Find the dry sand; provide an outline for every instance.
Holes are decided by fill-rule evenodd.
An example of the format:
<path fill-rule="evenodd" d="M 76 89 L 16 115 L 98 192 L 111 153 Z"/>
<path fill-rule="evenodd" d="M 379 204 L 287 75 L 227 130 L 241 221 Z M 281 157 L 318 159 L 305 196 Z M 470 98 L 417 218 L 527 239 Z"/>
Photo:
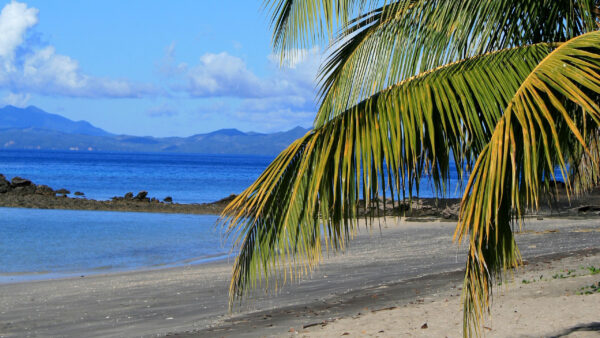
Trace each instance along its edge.
<path fill-rule="evenodd" d="M 483 330 L 485 337 L 600 337 L 600 274 L 592 275 L 587 267 L 593 266 L 600 270 L 600 254 L 586 257 L 570 257 L 556 261 L 539 263 L 521 270 L 515 274 L 513 281 L 496 288 L 491 314 L 485 321 Z M 440 294 L 418 297 L 408 304 L 374 310 L 366 309 L 356 316 L 342 318 L 331 322 L 306 328 L 298 328 L 300 334 L 294 329 L 288 336 L 314 337 L 357 336 L 380 337 L 462 337 L 462 316 L 460 298 L 456 291 L 447 290 Z"/>

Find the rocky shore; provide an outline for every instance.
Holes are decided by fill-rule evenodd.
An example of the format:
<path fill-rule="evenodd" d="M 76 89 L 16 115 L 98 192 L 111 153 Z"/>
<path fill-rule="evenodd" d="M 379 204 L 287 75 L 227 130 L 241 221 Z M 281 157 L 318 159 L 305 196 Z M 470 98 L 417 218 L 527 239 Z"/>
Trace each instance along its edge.
<path fill-rule="evenodd" d="M 9 181 L 4 175 L 0 174 L 0 207 L 11 207 L 49 209 L 93 210 L 171 213 L 200 214 L 220 214 L 229 202 L 236 197 L 233 195 L 211 203 L 197 203 L 185 204 L 175 203 L 172 198 L 168 196 L 164 198 L 149 197 L 147 191 L 141 191 L 136 194 L 129 192 L 122 196 L 116 196 L 109 200 L 96 200 L 86 198 L 84 193 L 77 191 L 72 193 L 68 190 L 63 188 L 56 190 L 46 185 L 36 184 L 30 180 L 19 177 L 14 177 Z M 460 199 L 415 198 L 399 202 L 389 199 L 372 202 L 368 208 L 362 200 L 359 206 L 359 216 L 364 217 L 402 216 L 416 220 L 423 220 L 428 218 L 457 220 L 460 204 Z M 568 199 L 563 186 L 559 185 L 559 189 L 540 203 L 540 209 L 534 212 L 528 212 L 529 216 L 537 217 L 550 216 L 600 216 L 600 187 L 593 190 L 590 194 L 577 198 Z"/>
<path fill-rule="evenodd" d="M 109 200 L 96 200 L 86 198 L 83 192 L 74 192 L 72 198 L 70 191 L 63 188 L 55 190 L 47 185 L 36 184 L 26 178 L 14 177 L 9 181 L 4 175 L 0 174 L 0 207 L 13 207 L 47 209 L 94 210 L 113 211 L 122 211 L 193 214 L 219 214 L 224 208 L 236 195 L 233 195 L 215 202 L 198 204 L 185 204 L 173 203 L 172 197 L 165 197 L 162 201 L 154 197 L 148 197 L 148 192 L 142 191 L 134 195 L 131 191 L 123 196 L 116 196 Z"/>

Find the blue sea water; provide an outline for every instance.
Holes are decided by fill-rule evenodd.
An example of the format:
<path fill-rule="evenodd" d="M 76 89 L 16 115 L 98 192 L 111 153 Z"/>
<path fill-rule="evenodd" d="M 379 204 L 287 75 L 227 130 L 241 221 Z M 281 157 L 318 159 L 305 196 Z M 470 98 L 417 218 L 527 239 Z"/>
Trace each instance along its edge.
<path fill-rule="evenodd" d="M 220 230 L 214 227 L 217 216 L 170 214 L 0 208 L 0 282 L 10 282 L 38 278 L 112 271 L 188 263 L 195 263 L 226 256 L 230 247 L 222 242 Z M 163 198 L 170 195 L 177 203 L 201 203 L 215 201 L 233 193 L 239 194 L 259 176 L 273 158 L 263 156 L 142 153 L 121 153 L 2 150 L 0 154 L 0 173 L 9 178 L 20 176 L 52 187 L 84 192 L 86 197 L 103 200 L 129 192 L 148 191 L 151 197 Z M 457 197 L 456 178 L 452 178 L 447 197 Z M 434 196 L 431 187 L 425 181 L 420 193 L 423 197 Z"/>
<path fill-rule="evenodd" d="M 238 194 L 254 181 L 274 158 L 266 156 L 148 153 L 69 152 L 65 151 L 15 150 L 8 151 L 4 150 L 0 152 L 0 172 L 10 179 L 15 176 L 27 178 L 38 184 L 44 184 L 56 189 L 65 188 L 73 193 L 77 191 L 83 192 L 87 198 L 107 200 L 114 196 L 122 196 L 128 192 L 136 193 L 142 190 L 148 191 L 150 197 L 163 198 L 170 195 L 176 203 L 202 203 L 215 201 L 234 193 Z"/>
<path fill-rule="evenodd" d="M 109 272 L 147 267 L 155 267 L 204 262 L 216 259 L 227 257 L 231 245 L 226 244 L 220 230 L 214 226 L 217 216 L 209 215 L 191 215 L 68 210 L 52 210 L 9 208 L 0 208 L 0 218 L 2 222 L 0 229 L 0 282 L 6 282 L 103 272 Z"/>

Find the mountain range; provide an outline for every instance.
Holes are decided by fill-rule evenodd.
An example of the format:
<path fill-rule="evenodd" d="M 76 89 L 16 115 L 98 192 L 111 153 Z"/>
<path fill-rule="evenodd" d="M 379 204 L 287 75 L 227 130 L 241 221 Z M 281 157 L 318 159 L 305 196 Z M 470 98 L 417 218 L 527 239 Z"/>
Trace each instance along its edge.
<path fill-rule="evenodd" d="M 223 129 L 203 134 L 198 134 L 187 137 L 159 137 L 123 135 L 116 135 L 94 126 L 86 121 L 73 121 L 62 116 L 46 112 L 34 106 L 19 108 L 10 105 L 0 109 L 0 149 L 33 149 L 56 150 L 89 151 L 161 152 L 175 152 L 217 154 L 233 154 L 276 155 L 295 140 L 307 133 L 308 129 L 297 127 L 287 131 L 267 134 L 252 132 L 243 132 L 236 129 Z"/>

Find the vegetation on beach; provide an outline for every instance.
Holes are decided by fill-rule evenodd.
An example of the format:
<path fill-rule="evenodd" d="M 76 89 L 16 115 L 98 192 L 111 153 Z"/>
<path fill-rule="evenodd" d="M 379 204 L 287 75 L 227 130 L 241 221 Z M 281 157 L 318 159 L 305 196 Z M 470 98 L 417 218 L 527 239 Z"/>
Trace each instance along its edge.
<path fill-rule="evenodd" d="M 274 48 L 286 63 L 298 56 L 306 46 L 328 42 L 329 49 L 319 77 L 320 105 L 312 130 L 285 149 L 251 186 L 228 205 L 221 219 L 235 238 L 239 254 L 234 265 L 230 294 L 232 303 L 263 282 L 268 288 L 271 275 L 276 282 L 293 279 L 313 269 L 320 261 L 323 247 L 342 251 L 356 232 L 359 200 L 363 198 L 368 206 L 388 197 L 396 201 L 418 195 L 421 178 L 431 179 L 439 196 L 444 196 L 451 171 L 450 161 L 454 161 L 464 188 L 455 239 L 469 246 L 463 290 L 464 335 L 478 334 L 482 317 L 489 308 L 494 280 L 502 281 L 504 271 L 522 264 L 514 237 L 513 228 L 527 208 L 537 208 L 541 192 L 554 190 L 555 170 L 560 170 L 568 194 L 584 192 L 600 180 L 598 162 L 600 111 L 600 55 L 599 8 L 596 0 L 451 1 L 417 0 L 376 1 L 371 0 L 267 0 L 265 6 L 272 14 Z"/>

